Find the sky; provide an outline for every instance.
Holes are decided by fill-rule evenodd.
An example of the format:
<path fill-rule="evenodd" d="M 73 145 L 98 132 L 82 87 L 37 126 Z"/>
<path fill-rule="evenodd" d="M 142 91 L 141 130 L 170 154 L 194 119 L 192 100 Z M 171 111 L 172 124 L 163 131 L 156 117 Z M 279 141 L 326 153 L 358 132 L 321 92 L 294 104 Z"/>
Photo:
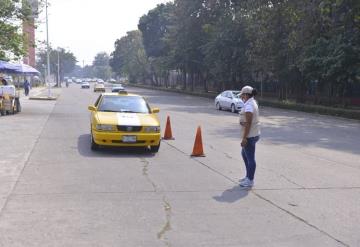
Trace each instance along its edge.
<path fill-rule="evenodd" d="M 48 12 L 49 24 L 49 42 L 53 48 L 61 47 L 74 53 L 80 66 L 91 64 L 96 54 L 100 52 L 107 52 L 109 55 L 114 49 L 114 42 L 118 39 L 126 35 L 126 32 L 137 29 L 137 25 L 140 17 L 146 14 L 158 4 L 168 2 L 168 0 L 48 0 L 49 4 Z M 46 40 L 45 8 L 40 15 L 38 21 L 38 27 L 36 31 L 36 41 L 42 41 Z"/>

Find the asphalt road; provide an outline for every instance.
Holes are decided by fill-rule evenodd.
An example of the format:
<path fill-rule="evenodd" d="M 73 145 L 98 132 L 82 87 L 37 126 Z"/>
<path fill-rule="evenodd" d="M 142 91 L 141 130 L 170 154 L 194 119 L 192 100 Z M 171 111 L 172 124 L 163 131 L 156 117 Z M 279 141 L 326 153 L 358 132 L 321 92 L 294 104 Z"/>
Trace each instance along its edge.
<path fill-rule="evenodd" d="M 245 174 L 240 152 L 240 140 L 237 114 L 215 110 L 212 100 L 184 95 L 133 88 L 128 90 L 144 95 L 153 107 L 161 107 L 159 117 L 164 128 L 167 115 L 171 117 L 174 140 L 162 142 L 159 153 L 154 155 L 144 149 L 110 149 L 92 152 L 90 146 L 88 105 L 94 103 L 97 96 L 92 90 L 80 89 L 77 84 L 63 89 L 58 101 L 32 101 L 22 98 L 23 112 L 17 115 L 0 117 L 0 239 L 0 247 L 17 246 L 35 247 L 50 246 L 168 246 L 175 247 L 226 246 L 360 246 L 360 122 L 344 119 L 269 108 L 261 108 L 262 136 L 257 146 L 257 169 L 255 185 L 252 190 L 240 189 L 237 180 Z M 196 130 L 201 125 L 206 158 L 190 158 Z"/>

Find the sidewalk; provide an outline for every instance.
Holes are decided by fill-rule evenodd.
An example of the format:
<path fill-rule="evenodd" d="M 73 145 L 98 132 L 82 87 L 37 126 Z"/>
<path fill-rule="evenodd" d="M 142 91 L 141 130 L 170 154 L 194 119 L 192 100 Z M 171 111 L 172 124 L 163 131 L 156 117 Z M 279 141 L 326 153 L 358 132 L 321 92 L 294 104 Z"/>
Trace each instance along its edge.
<path fill-rule="evenodd" d="M 29 100 L 55 100 L 60 96 L 62 89 L 63 88 L 57 88 L 51 87 L 50 92 L 50 98 L 49 96 L 48 87 L 42 86 L 43 87 L 39 87 L 33 88 L 31 89 L 28 98 L 29 96 Z M 22 96 L 25 97 L 28 97 L 26 96 L 25 96 L 23 92 L 22 91 Z"/>

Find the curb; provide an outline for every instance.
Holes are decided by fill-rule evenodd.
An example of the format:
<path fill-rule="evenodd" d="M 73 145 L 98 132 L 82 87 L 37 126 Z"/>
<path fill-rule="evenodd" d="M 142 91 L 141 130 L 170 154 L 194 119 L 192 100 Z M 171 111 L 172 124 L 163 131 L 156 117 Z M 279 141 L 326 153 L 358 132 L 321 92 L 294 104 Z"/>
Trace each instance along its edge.
<path fill-rule="evenodd" d="M 162 91 L 166 92 L 170 92 L 174 93 L 183 94 L 194 96 L 195 96 L 206 98 L 213 99 L 220 93 L 205 93 L 197 92 L 185 91 L 180 89 L 168 88 L 158 87 L 154 87 L 146 85 L 136 84 L 124 84 L 125 86 L 142 88 L 146 89 Z"/>
<path fill-rule="evenodd" d="M 53 97 L 41 96 L 39 97 L 35 96 L 37 97 L 29 97 L 29 100 L 35 100 L 50 101 L 57 100 L 58 97 Z"/>

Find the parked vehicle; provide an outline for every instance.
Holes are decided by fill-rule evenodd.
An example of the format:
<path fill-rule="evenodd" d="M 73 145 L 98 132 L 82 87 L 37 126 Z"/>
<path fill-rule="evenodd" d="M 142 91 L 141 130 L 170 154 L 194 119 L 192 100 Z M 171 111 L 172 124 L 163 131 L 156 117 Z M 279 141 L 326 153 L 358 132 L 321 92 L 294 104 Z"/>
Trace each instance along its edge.
<path fill-rule="evenodd" d="M 120 84 L 116 84 L 114 85 L 113 86 L 111 91 L 113 92 L 116 92 L 125 91 L 125 88 Z"/>
<path fill-rule="evenodd" d="M 105 92 L 106 91 L 105 87 L 103 83 L 96 83 L 94 86 L 94 92 Z"/>
<path fill-rule="evenodd" d="M 215 99 L 215 106 L 217 110 L 229 110 L 233 113 L 240 111 L 243 106 L 243 103 L 239 96 L 240 92 L 241 91 L 233 90 L 227 90 L 218 95 Z"/>
<path fill-rule="evenodd" d="M 82 82 L 81 84 L 81 88 L 84 89 L 89 89 L 90 88 L 90 84 L 87 82 Z"/>
<path fill-rule="evenodd" d="M 2 116 L 6 114 L 13 114 L 17 113 L 21 111 L 20 97 L 18 92 L 16 91 L 15 86 L 11 85 L 7 85 L 5 86 L 0 86 L 0 113 Z"/>

